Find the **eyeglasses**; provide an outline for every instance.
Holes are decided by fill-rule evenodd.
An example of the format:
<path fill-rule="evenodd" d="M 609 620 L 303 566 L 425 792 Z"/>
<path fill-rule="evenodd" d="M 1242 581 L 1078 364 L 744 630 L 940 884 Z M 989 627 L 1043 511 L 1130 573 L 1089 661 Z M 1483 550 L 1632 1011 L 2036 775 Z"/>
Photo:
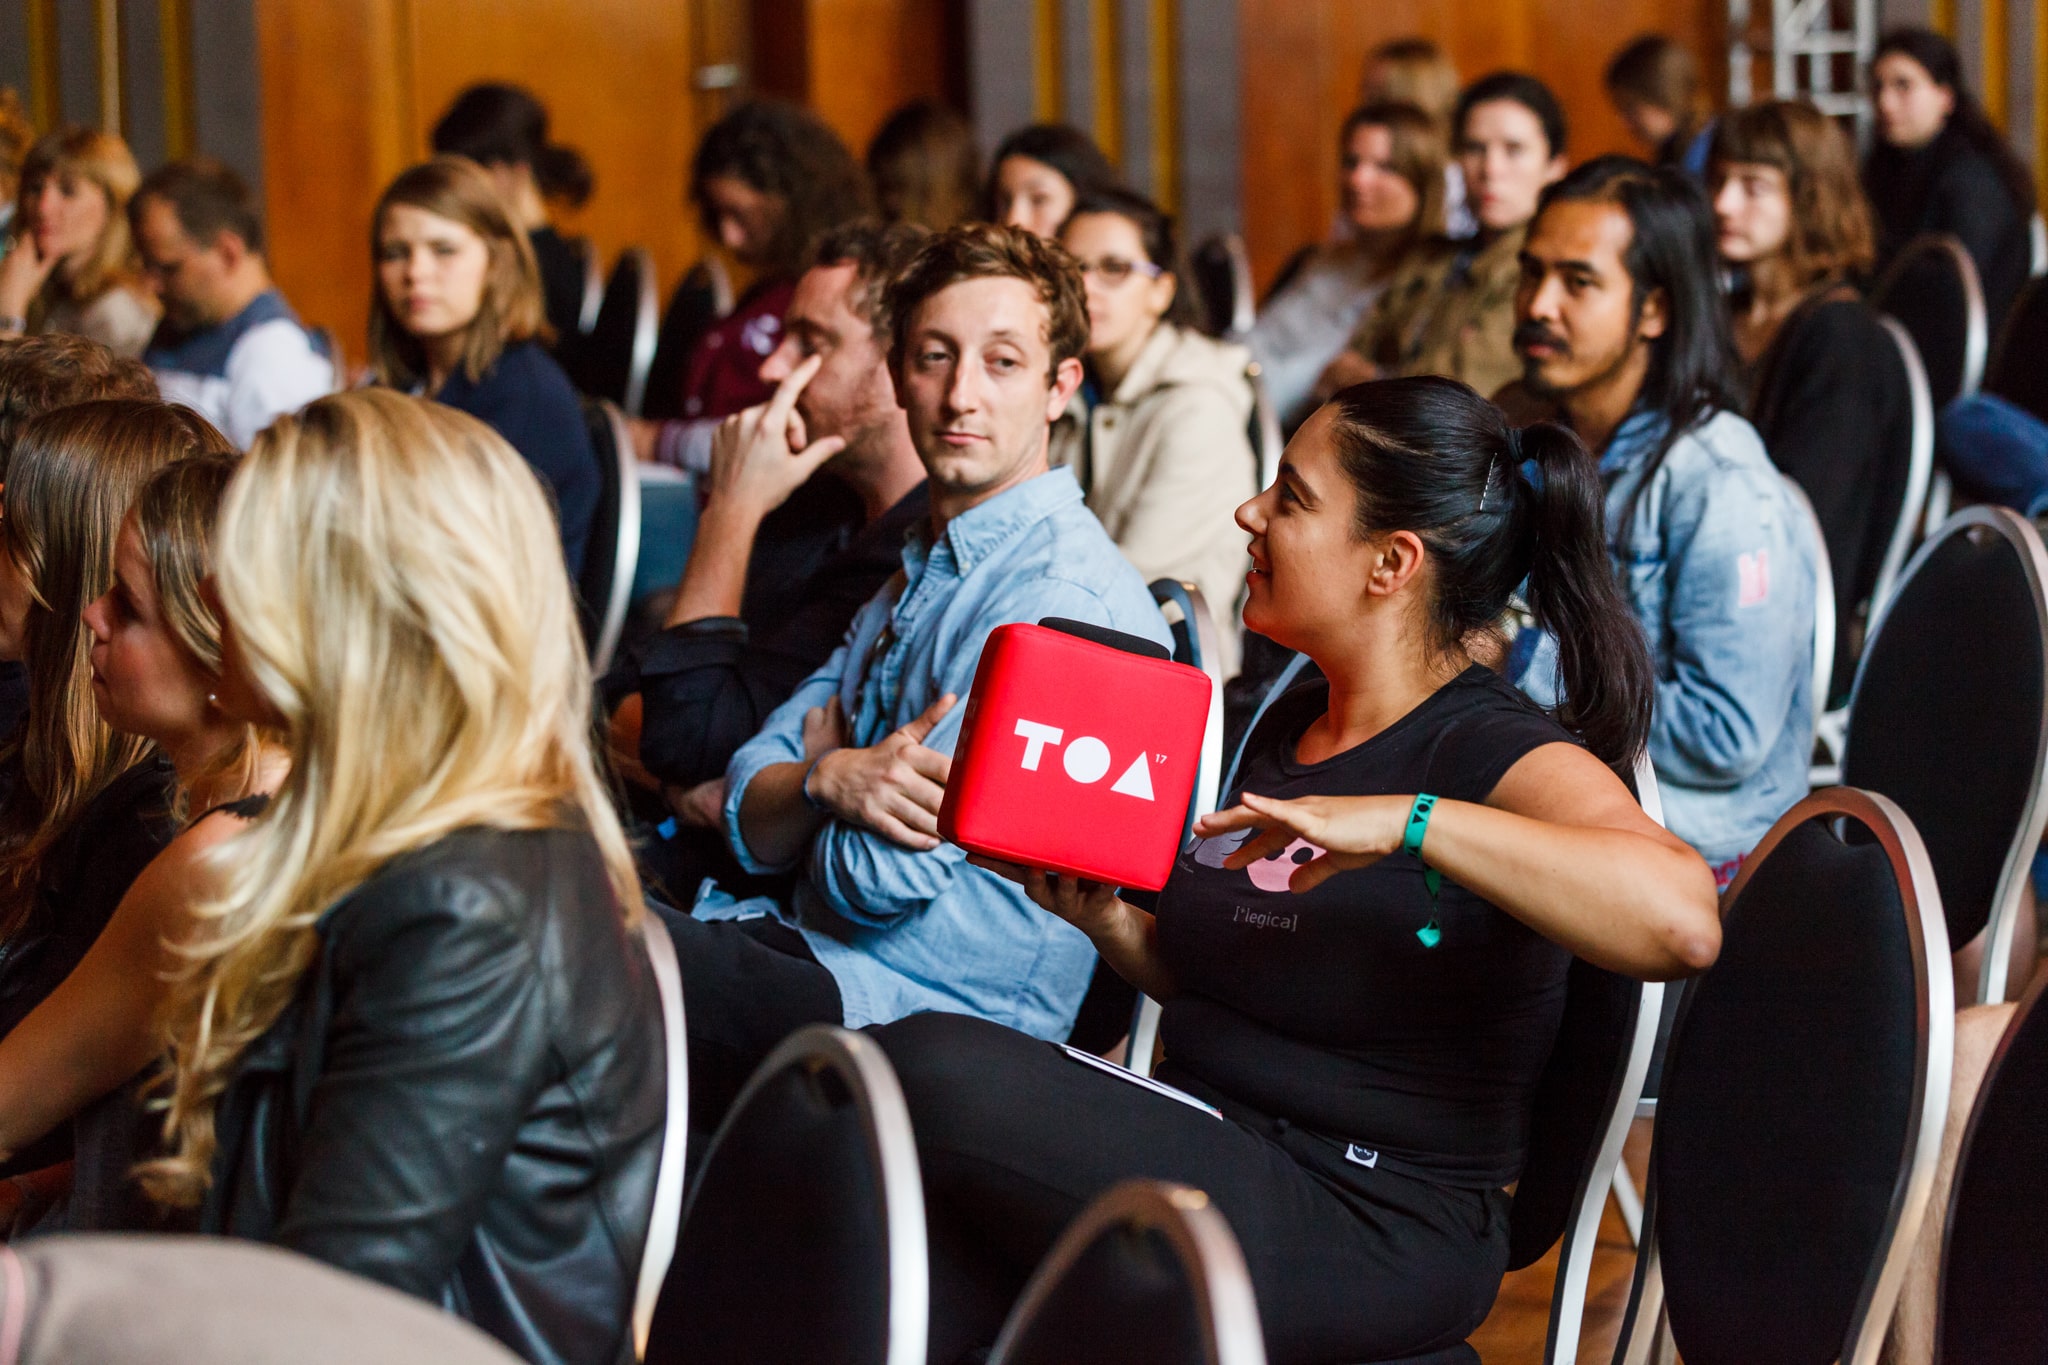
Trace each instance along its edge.
<path fill-rule="evenodd" d="M 1093 262 L 1083 260 L 1078 262 L 1079 269 L 1084 278 L 1091 274 L 1098 275 L 1105 285 L 1112 287 L 1120 286 L 1135 273 L 1143 275 L 1146 279 L 1157 279 L 1165 273 L 1164 267 L 1148 261 L 1132 261 L 1117 257 L 1105 257 Z"/>

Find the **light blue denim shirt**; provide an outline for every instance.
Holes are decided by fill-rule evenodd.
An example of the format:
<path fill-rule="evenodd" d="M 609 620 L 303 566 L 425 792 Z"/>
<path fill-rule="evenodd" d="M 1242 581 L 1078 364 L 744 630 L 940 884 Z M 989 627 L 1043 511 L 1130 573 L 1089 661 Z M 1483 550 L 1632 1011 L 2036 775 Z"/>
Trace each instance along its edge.
<path fill-rule="evenodd" d="M 904 572 L 860 609 L 842 646 L 779 707 L 729 764 L 724 821 L 732 849 L 749 872 L 778 872 L 747 847 L 738 815 L 749 782 L 770 764 L 801 760 L 803 714 L 837 694 L 848 718 L 852 746 L 873 746 L 950 691 L 962 699 L 925 741 L 929 748 L 952 753 L 984 640 L 999 625 L 1054 616 L 1103 625 L 1167 645 L 1171 637 L 1146 585 L 1089 512 L 1071 472 L 1060 469 L 1038 476 L 953 519 L 935 544 L 926 526 L 913 533 L 903 552 Z M 1062 1039 L 1070 1030 L 1097 958 L 1082 933 L 1031 903 L 1019 887 L 965 863 L 965 851 L 948 843 L 931 852 L 914 852 L 861 827 L 832 818 L 813 838 L 788 913 L 765 900 L 739 901 L 711 888 L 692 912 L 710 920 L 773 912 L 797 929 L 839 986 L 847 1026 L 859 1027 L 929 1010 L 977 1015 L 1043 1038 Z"/>
<path fill-rule="evenodd" d="M 1747 854 L 1776 819 L 1807 794 L 1812 745 L 1812 643 L 1817 565 L 1784 487 L 1753 426 L 1735 413 L 1719 412 L 1675 441 L 1637 503 L 1626 546 L 1619 543 L 1621 517 L 1667 429 L 1662 415 L 1638 410 L 1617 429 L 1600 461 L 1612 553 L 1652 652 L 1658 684 L 1649 747 L 1669 827 L 1720 872 Z M 1517 648 L 1511 673 L 1532 698 L 1555 704 L 1556 644 L 1545 636 L 1534 649 Z"/>

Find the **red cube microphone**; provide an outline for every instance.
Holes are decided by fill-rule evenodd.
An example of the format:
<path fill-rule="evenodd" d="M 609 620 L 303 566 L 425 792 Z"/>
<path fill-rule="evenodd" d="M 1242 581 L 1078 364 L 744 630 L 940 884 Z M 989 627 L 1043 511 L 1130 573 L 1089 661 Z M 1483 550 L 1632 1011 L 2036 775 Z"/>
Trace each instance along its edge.
<path fill-rule="evenodd" d="M 1010 623 L 991 632 L 978 662 L 938 820 L 940 835 L 974 853 L 1128 888 L 1157 891 L 1168 879 L 1183 836 L 1211 703 L 1212 682 L 1201 670 L 1171 661 L 1163 648 L 1139 637 L 1084 623 L 1049 618 L 1038 624 Z"/>

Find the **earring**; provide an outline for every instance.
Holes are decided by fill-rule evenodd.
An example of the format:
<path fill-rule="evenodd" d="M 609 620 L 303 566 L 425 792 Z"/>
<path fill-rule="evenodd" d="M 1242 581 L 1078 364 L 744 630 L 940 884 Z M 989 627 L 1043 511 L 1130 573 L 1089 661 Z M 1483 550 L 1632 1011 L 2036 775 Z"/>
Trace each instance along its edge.
<path fill-rule="evenodd" d="M 218 699 L 216 693 L 210 692 L 206 694 L 206 699 L 209 704 L 218 707 Z"/>

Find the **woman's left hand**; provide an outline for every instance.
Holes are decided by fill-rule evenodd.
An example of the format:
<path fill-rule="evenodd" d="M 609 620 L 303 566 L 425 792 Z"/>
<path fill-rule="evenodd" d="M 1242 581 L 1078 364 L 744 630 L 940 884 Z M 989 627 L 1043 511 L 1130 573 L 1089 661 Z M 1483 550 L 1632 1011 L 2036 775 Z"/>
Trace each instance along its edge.
<path fill-rule="evenodd" d="M 1226 859 L 1224 866 L 1234 871 L 1284 850 L 1300 838 L 1322 850 L 1313 860 L 1294 869 L 1288 888 L 1295 893 L 1306 893 L 1338 873 L 1365 867 L 1400 849 L 1412 798 L 1400 796 L 1327 797 L 1313 796 L 1278 801 L 1246 792 L 1240 796 L 1241 805 L 1199 818 L 1195 832 L 1206 838 L 1236 830 L 1258 830 Z"/>
<path fill-rule="evenodd" d="M 1115 886 L 1016 864 L 972 853 L 967 862 L 1021 886 L 1034 904 L 1077 927 L 1093 940 L 1120 924 L 1128 909 L 1120 900 Z"/>

